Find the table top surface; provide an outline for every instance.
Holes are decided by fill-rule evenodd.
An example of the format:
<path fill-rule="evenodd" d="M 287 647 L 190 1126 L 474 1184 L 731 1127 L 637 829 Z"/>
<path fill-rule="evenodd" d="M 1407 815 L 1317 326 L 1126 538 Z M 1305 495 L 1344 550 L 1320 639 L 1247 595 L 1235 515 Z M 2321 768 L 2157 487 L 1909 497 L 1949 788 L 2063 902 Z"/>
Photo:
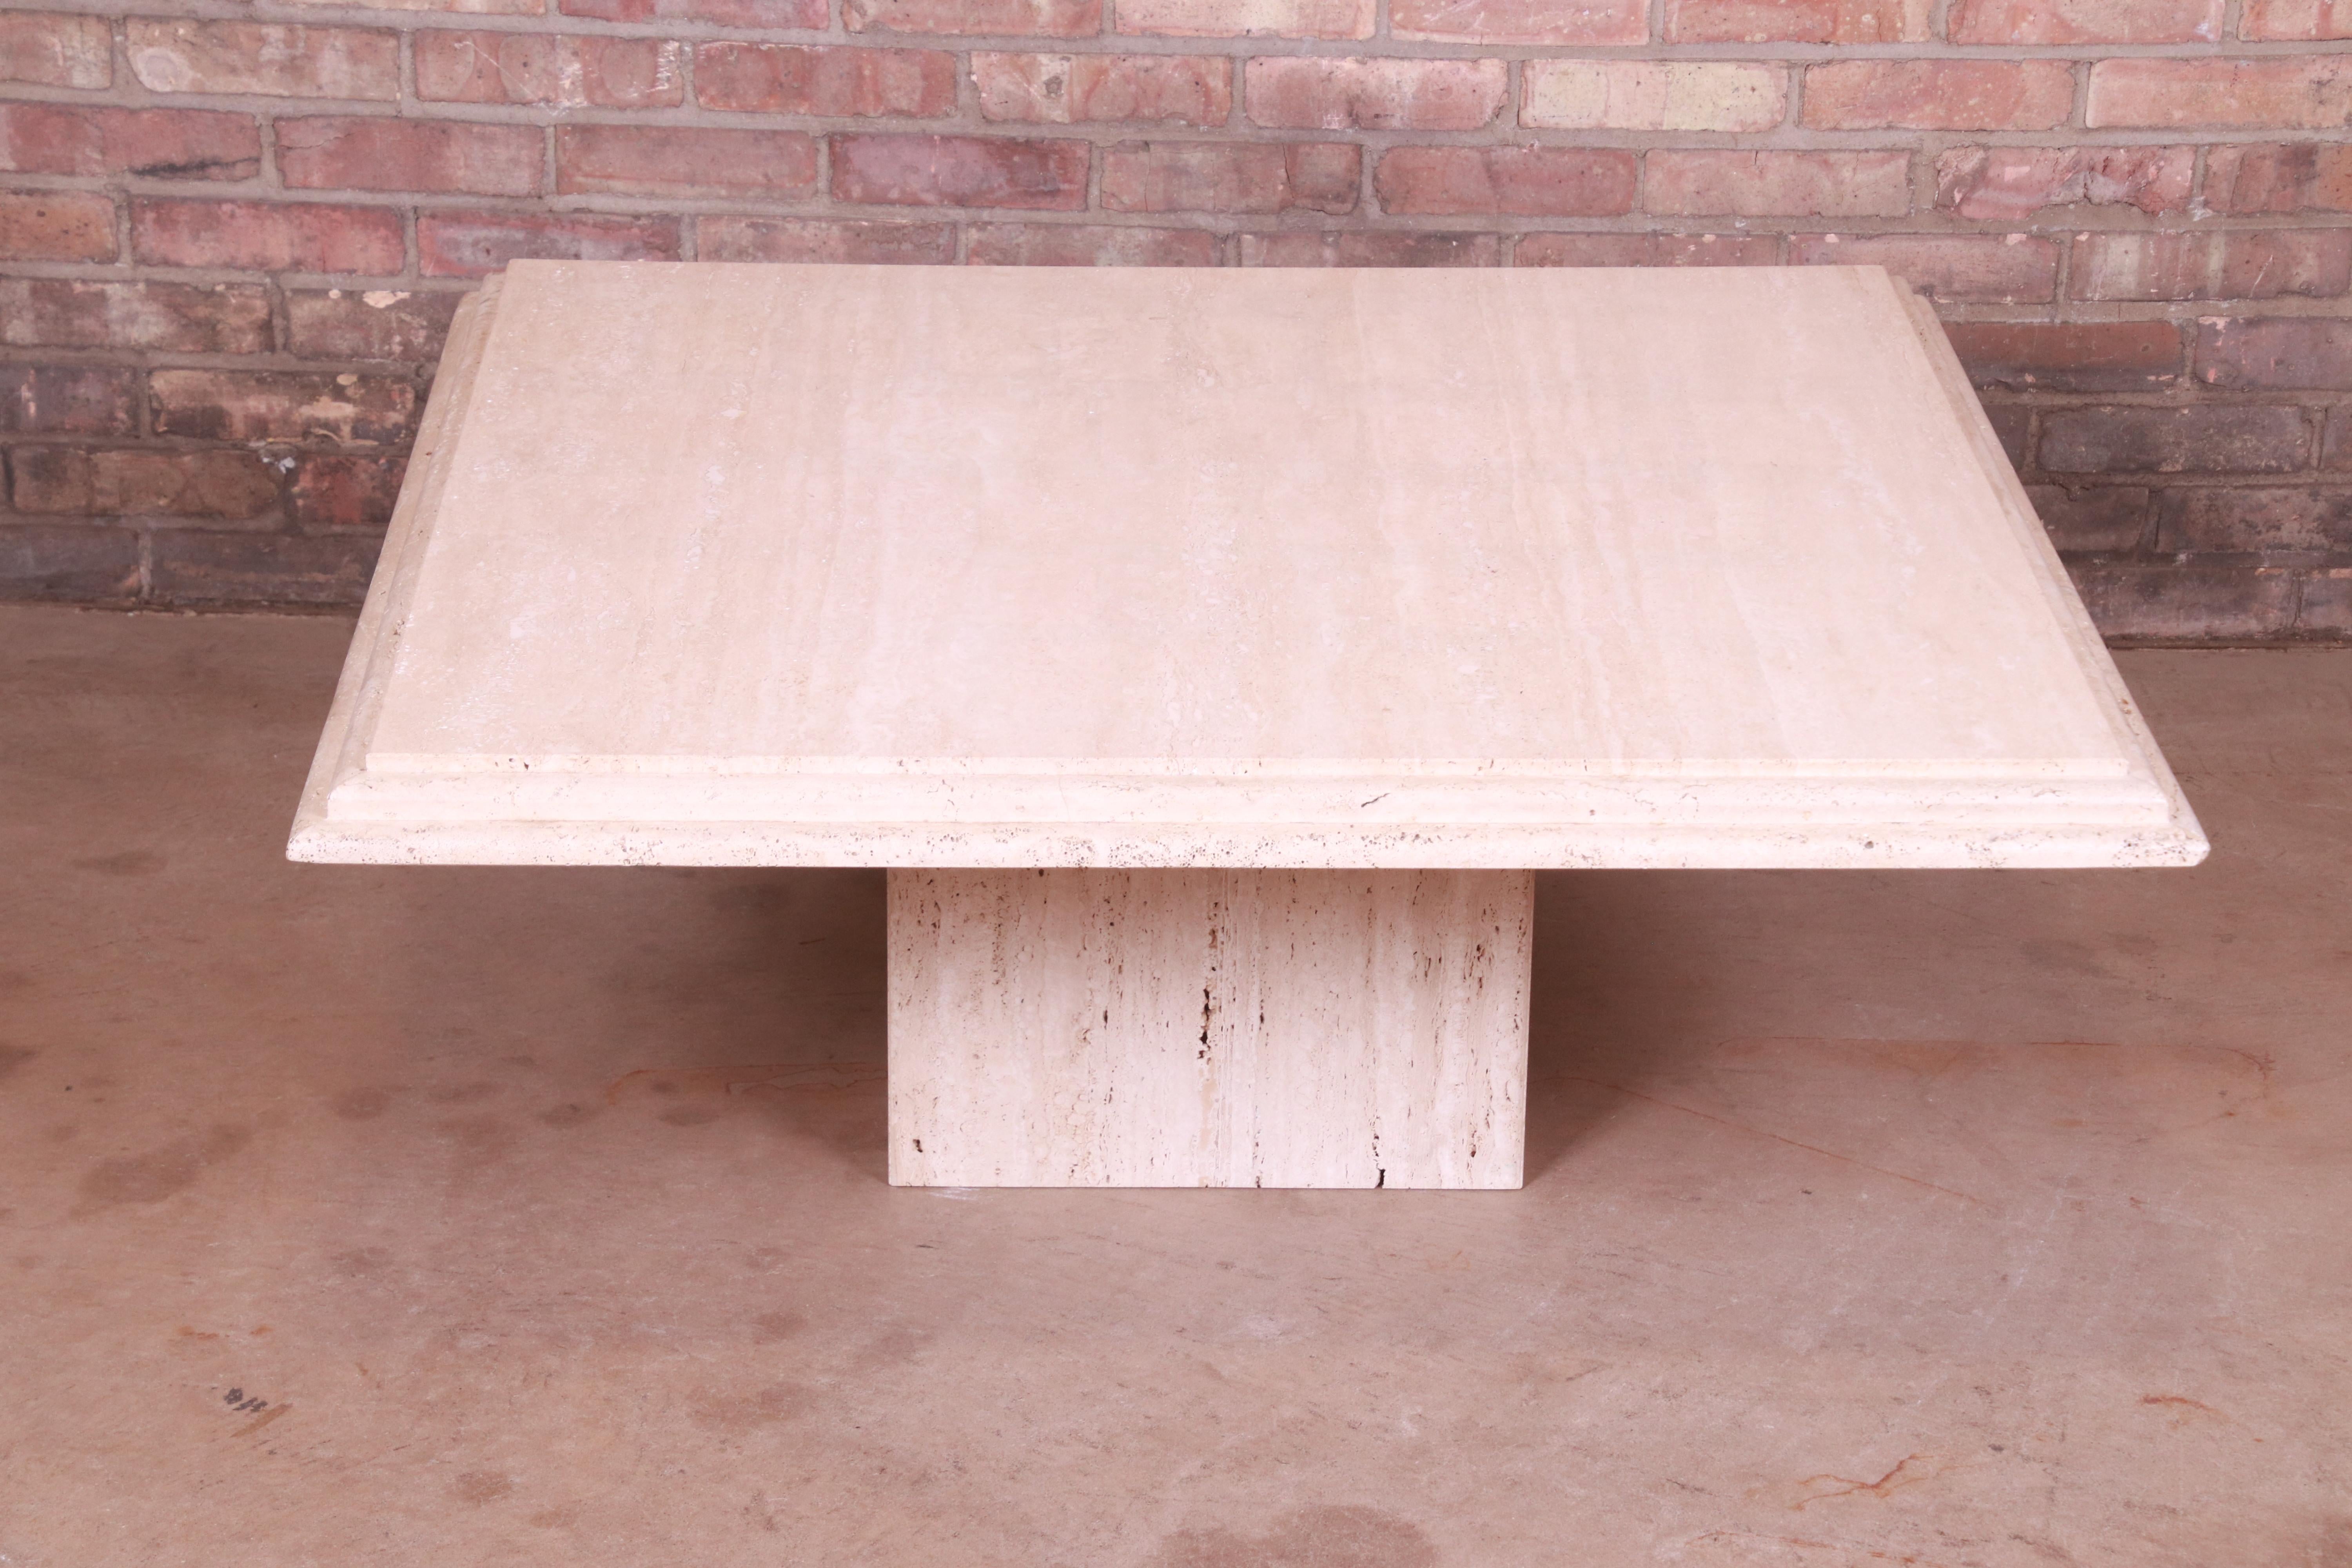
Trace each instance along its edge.
<path fill-rule="evenodd" d="M 312 858 L 1034 865 L 2131 864 L 2194 860 L 2204 845 L 1926 310 L 1878 268 L 1262 272 L 520 263 L 468 305 L 453 337 L 294 847 Z"/>

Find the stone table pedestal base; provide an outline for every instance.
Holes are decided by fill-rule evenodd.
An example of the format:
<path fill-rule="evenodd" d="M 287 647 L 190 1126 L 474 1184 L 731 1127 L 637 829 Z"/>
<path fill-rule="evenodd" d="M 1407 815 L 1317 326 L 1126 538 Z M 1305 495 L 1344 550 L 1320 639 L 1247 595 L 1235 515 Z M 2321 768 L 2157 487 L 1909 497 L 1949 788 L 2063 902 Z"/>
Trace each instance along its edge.
<path fill-rule="evenodd" d="M 1522 1183 L 1533 877 L 1528 871 L 1158 869 L 891 870 L 888 883 L 890 1181 L 908 1185 L 1517 1188 Z"/>

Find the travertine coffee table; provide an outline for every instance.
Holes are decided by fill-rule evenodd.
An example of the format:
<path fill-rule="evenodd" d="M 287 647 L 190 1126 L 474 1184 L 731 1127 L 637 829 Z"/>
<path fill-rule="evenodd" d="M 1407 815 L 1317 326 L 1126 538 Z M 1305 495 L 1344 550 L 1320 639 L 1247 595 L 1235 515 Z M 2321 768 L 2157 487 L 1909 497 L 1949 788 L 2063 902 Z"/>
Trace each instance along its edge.
<path fill-rule="evenodd" d="M 1643 271 L 1071 271 L 519 262 L 462 310 L 291 839 L 292 856 L 319 861 L 888 866 L 890 1177 L 897 1184 L 1514 1187 L 1521 1182 L 1533 868 L 2084 866 L 2192 864 L 2204 840 L 2044 539 L 1930 313 L 1877 268 Z"/>

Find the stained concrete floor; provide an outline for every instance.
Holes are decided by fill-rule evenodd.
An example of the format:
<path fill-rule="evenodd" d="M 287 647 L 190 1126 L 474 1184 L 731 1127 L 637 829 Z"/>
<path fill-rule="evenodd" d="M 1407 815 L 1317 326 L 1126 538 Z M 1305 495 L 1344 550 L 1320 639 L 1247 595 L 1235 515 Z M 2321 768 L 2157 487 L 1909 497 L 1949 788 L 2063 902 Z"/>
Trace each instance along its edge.
<path fill-rule="evenodd" d="M 883 1184 L 880 879 L 861 872 L 310 868 L 279 849 L 350 627 L 337 619 L 172 618 L 12 608 L 0 620 L 0 1562 L 14 1565 L 682 1563 L 1336 1568 L 1643 1565 L 2352 1565 L 2352 653 L 2140 653 L 2123 660 L 2217 846 L 2194 872 L 1566 874 L 1541 882 L 1528 1188 L 1516 1194 L 919 1191 Z"/>

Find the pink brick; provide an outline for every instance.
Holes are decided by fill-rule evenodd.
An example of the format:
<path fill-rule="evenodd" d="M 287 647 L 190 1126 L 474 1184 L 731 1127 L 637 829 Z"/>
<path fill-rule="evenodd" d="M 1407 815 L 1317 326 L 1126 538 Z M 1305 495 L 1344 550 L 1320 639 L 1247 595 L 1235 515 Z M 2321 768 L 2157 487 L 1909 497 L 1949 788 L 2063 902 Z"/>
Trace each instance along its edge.
<path fill-rule="evenodd" d="M 1382 155 L 1375 173 L 1375 187 L 1384 211 L 1394 214 L 1588 216 L 1622 215 L 1633 209 L 1638 165 L 1634 153 L 1563 147 L 1398 147 Z"/>
<path fill-rule="evenodd" d="M 699 45 L 696 52 L 696 95 L 702 107 L 715 110 L 843 117 L 872 116 L 939 117 L 954 113 L 957 89 L 955 56 L 945 51 L 858 48 L 721 42 Z"/>
<path fill-rule="evenodd" d="M 406 379 L 269 371 L 158 370 L 149 374 L 152 417 L 157 434 L 236 442 L 331 440 L 342 445 L 378 445 L 399 441 L 407 434 L 415 407 L 415 389 Z"/>
<path fill-rule="evenodd" d="M 336 289 L 286 291 L 290 352 L 304 357 L 432 363 L 439 355 L 456 309 L 466 295 L 454 290 Z"/>
<path fill-rule="evenodd" d="M 0 80 L 88 90 L 105 89 L 111 83 L 111 32 L 104 16 L 35 12 L 0 13 Z"/>
<path fill-rule="evenodd" d="M 802 132 L 584 125 L 559 127 L 556 135 L 557 190 L 564 194 L 593 193 L 651 195 L 689 193 L 802 195 L 814 192 L 818 174 L 814 138 Z"/>
<path fill-rule="evenodd" d="M 1664 30 L 1666 41 L 1677 43 L 1740 42 L 1891 43 L 1925 41 L 1928 37 L 1931 0 L 1666 0 Z"/>
<path fill-rule="evenodd" d="M 416 121 L 384 117 L 279 119 L 276 123 L 278 170 L 288 187 L 446 192 L 501 195 L 536 195 L 541 187 L 542 134 L 536 127 Z"/>
<path fill-rule="evenodd" d="M 1501 262 L 1501 236 L 1490 234 L 1344 230 L 1242 235 L 1240 240 L 1241 264 L 1250 267 L 1392 268 L 1492 267 Z"/>
<path fill-rule="evenodd" d="M 2063 124 L 2071 113 L 2074 89 L 2072 68 L 2064 61 L 1874 60 L 1847 61 L 1807 68 L 1803 79 L 1802 124 L 1816 129 L 1871 129 L 2045 130 Z"/>
<path fill-rule="evenodd" d="M 680 240 L 678 220 L 667 217 L 627 218 L 544 215 L 498 215 L 463 211 L 420 214 L 417 233 L 421 268 L 426 276 L 460 277 L 487 275 L 516 259 L 674 260 L 679 257 Z"/>
<path fill-rule="evenodd" d="M 2071 290 L 2075 298 L 2092 300 L 2163 300 L 2341 297 L 2352 283 L 2352 229 L 2236 231 L 2215 233 L 2110 233 L 2078 236 L 2074 242 Z"/>
<path fill-rule="evenodd" d="M 1954 0 L 1946 26 L 1950 42 L 1967 45 L 2059 45 L 2081 43 L 2145 44 L 2212 42 L 2221 37 L 2225 0 Z"/>
<path fill-rule="evenodd" d="M 1654 151 L 1647 156 L 1646 207 L 1651 213 L 1677 216 L 1892 216 L 1906 214 L 1909 204 L 1909 155 L 1896 152 L 1830 153 L 1705 151 Z"/>
<path fill-rule="evenodd" d="M 1375 16 L 1375 0 L 1118 0 L 1115 29 L 1121 34 L 1153 34 L 1194 37 L 1274 37 L 1297 38 L 1360 39 L 1372 37 Z"/>
<path fill-rule="evenodd" d="M 1640 43 L 1648 40 L 1647 0 L 1391 0 L 1391 30 L 1398 37 L 1480 43 L 1578 46 Z"/>
<path fill-rule="evenodd" d="M 397 500 L 406 463 L 405 457 L 393 455 L 303 454 L 298 461 L 290 496 L 295 523 L 307 531 L 380 531 L 388 523 Z"/>
<path fill-rule="evenodd" d="M 547 10 L 546 0 L 369 0 L 368 9 L 462 15 L 542 16 Z M 297 6 L 311 5 L 341 8 L 348 0 L 279 0 L 280 4 Z"/>
<path fill-rule="evenodd" d="M 139 261 L 171 266 L 236 268 L 255 270 L 382 274 L 398 273 L 405 263 L 401 215 L 390 207 L 239 201 L 137 200 L 132 208 L 132 249 Z"/>
<path fill-rule="evenodd" d="M 954 260 L 957 237 L 951 225 L 740 217 L 704 217 L 697 219 L 697 255 L 705 261 L 884 264 L 942 264 Z"/>
<path fill-rule="evenodd" d="M 1502 112 L 1507 91 L 1507 69 L 1500 60 L 1429 60 L 1264 57 L 1249 60 L 1245 69 L 1245 113 L 1258 126 L 1281 129 L 1471 131 L 1489 125 Z"/>
<path fill-rule="evenodd" d="M 44 192 L 0 193 L 0 260 L 102 261 L 115 258 L 114 204 L 108 197 L 86 193 L 55 191 Z"/>
<path fill-rule="evenodd" d="M 2014 222 L 2052 207 L 2084 205 L 2129 206 L 2152 215 L 2187 209 L 2194 174 L 2195 149 L 2189 147 L 2001 147 L 1950 148 L 1937 157 L 1937 206 L 1975 221 Z"/>
<path fill-rule="evenodd" d="M 2246 59 L 2123 58 L 2099 61 L 2092 68 L 2086 121 L 2093 127 L 2246 126 L 2336 131 L 2352 123 L 2352 56 L 2297 55 Z"/>
<path fill-rule="evenodd" d="M 982 116 L 991 121 L 1054 123 L 1111 121 L 1158 121 L 1205 127 L 1223 126 L 1232 110 L 1232 61 L 1223 56 L 1128 56 L 973 53 L 971 65 Z"/>
<path fill-rule="evenodd" d="M 1104 0 L 843 0 L 843 26 L 846 30 L 982 36 L 1030 36 L 1060 37 L 1094 36 L 1101 30 Z"/>
<path fill-rule="evenodd" d="M 156 92 L 247 93 L 258 95 L 390 100 L 398 95 L 398 37 L 390 32 L 336 27 L 310 27 L 228 21 L 170 21 L 133 17 L 125 24 L 131 72 L 142 87 Z"/>
<path fill-rule="evenodd" d="M 1102 205 L 1108 210 L 1128 212 L 1200 211 L 1267 213 L 1300 207 L 1339 216 L 1352 211 L 1358 202 L 1360 149 L 1343 143 L 1125 142 L 1107 151 L 1101 186 Z"/>
<path fill-rule="evenodd" d="M 839 200 L 861 203 L 1073 210 L 1085 206 L 1090 149 L 1083 141 L 940 136 L 860 134 L 832 138 L 832 194 Z"/>
<path fill-rule="evenodd" d="M 1769 266 L 1780 261 L 1780 242 L 1776 237 L 1705 235 L 1537 233 L 1521 237 L 1513 259 L 1517 266 L 1614 267 L 1688 266 Z"/>
<path fill-rule="evenodd" d="M 827 25 L 827 0 L 560 0 L 562 15 L 623 22 L 654 22 L 682 21 L 708 23 L 726 27 L 820 30 Z"/>
<path fill-rule="evenodd" d="M 118 109 L 26 103 L 0 104 L 0 171 L 89 176 L 123 174 L 168 179 L 240 180 L 254 178 L 261 169 L 258 126 L 251 115 L 199 110 Z"/>
<path fill-rule="evenodd" d="M 217 353 L 261 353 L 271 347 L 269 302 L 266 289 L 253 285 L 192 285 L 153 282 L 102 282 L 74 279 L 0 279 L 0 342 L 14 347 L 117 348 Z"/>
<path fill-rule="evenodd" d="M 2229 144 L 2209 149 L 2204 191 L 2206 205 L 2216 212 L 2231 215 L 2352 211 L 2352 144 L 2304 142 L 2290 144 Z"/>
<path fill-rule="evenodd" d="M 2352 0 L 2246 0 L 2240 24 L 2241 37 L 2261 41 L 2325 41 L 2352 37 Z"/>
<path fill-rule="evenodd" d="M 420 29 L 413 36 L 417 95 L 426 100 L 629 109 L 679 106 L 685 98 L 680 44 L 666 40 L 529 33 Z"/>
<path fill-rule="evenodd" d="M 1921 292 L 1937 300 L 2019 303 L 2048 301 L 2054 298 L 2059 255 L 2057 247 L 2042 238 L 2017 236 L 1791 236 L 1788 258 L 1791 265 L 1874 265 L 1885 267 Z"/>
<path fill-rule="evenodd" d="M 982 225 L 971 229 L 966 261 L 973 265 L 1018 266 L 1113 266 L 1207 267 L 1218 264 L 1218 237 L 1203 231 L 1100 226 Z"/>
<path fill-rule="evenodd" d="M 1789 72 L 1779 65 L 1726 61 L 1554 60 L 1528 62 L 1524 68 L 1519 119 L 1522 125 L 1539 128 L 1752 132 L 1776 128 L 1783 121 L 1789 97 Z"/>

